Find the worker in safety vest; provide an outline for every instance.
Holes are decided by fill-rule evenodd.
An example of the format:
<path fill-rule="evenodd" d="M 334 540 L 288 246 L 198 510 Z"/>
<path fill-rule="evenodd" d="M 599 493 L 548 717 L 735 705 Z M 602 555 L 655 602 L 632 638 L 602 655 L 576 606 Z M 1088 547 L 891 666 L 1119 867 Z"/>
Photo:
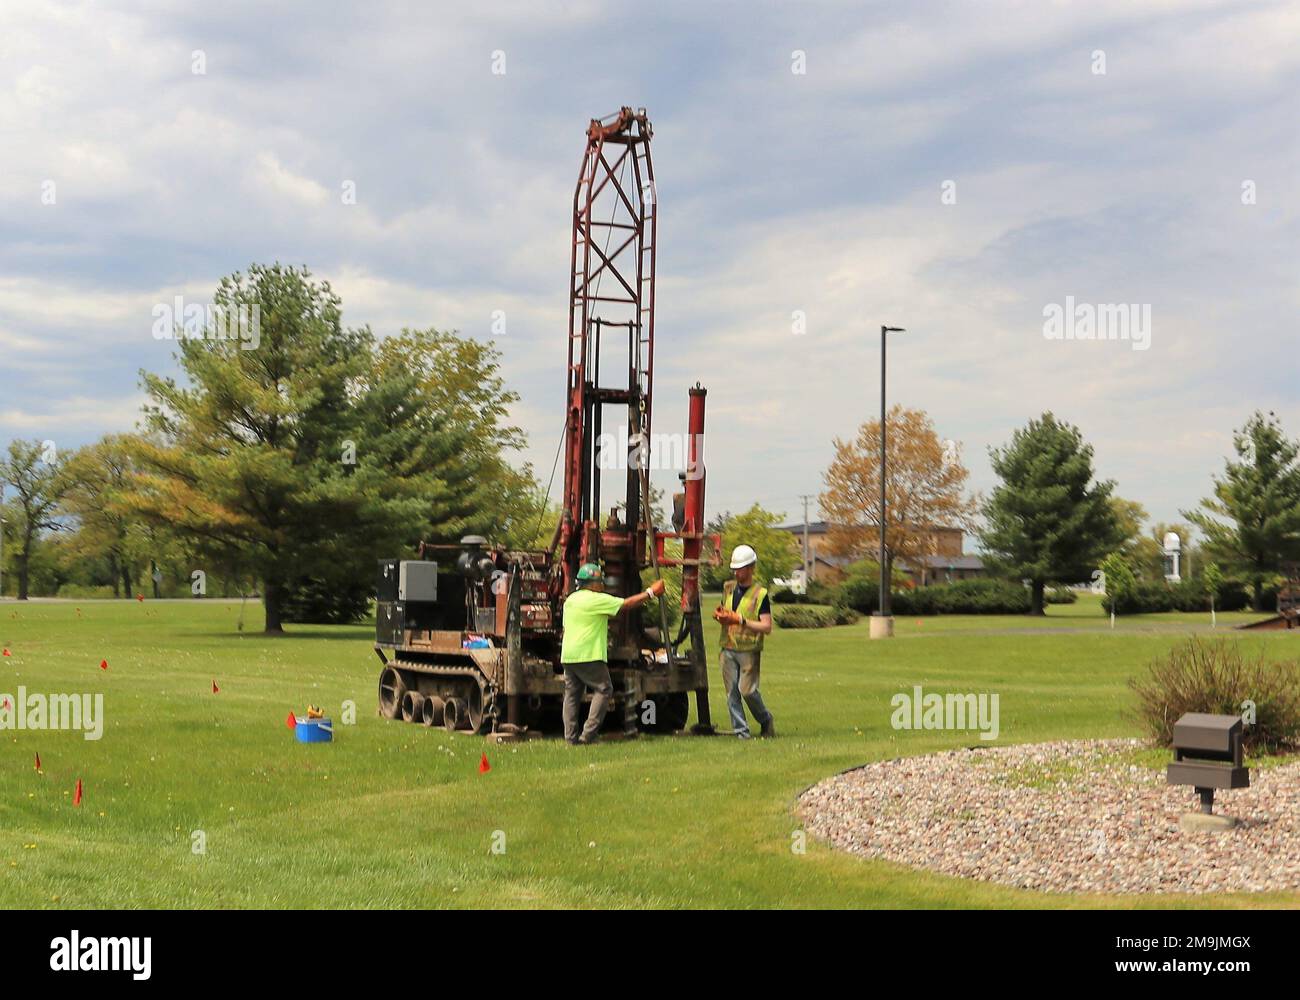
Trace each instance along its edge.
<path fill-rule="evenodd" d="M 765 706 L 759 690 L 760 659 L 764 636 L 772 631 L 771 607 L 767 590 L 754 581 L 757 558 L 754 548 L 741 544 L 733 550 L 730 565 L 735 578 L 724 583 L 722 603 L 714 612 L 714 619 L 722 625 L 720 663 L 733 729 L 738 738 L 749 739 L 750 732 L 743 709 L 746 704 L 760 727 L 760 736 L 771 737 L 776 735 L 773 715 Z"/>
<path fill-rule="evenodd" d="M 604 579 L 601 567 L 595 563 L 586 563 L 579 568 L 576 578 L 578 588 L 565 599 L 563 607 L 563 630 L 561 660 L 564 674 L 563 721 L 566 742 L 572 745 L 585 745 L 595 742 L 613 692 L 613 686 L 608 667 L 608 625 L 611 618 L 622 611 L 632 609 L 664 592 L 664 580 L 656 580 L 647 590 L 624 599 L 604 592 Z M 578 729 L 578 715 L 583 692 L 588 687 L 593 689 L 591 705 L 581 736 Z"/>

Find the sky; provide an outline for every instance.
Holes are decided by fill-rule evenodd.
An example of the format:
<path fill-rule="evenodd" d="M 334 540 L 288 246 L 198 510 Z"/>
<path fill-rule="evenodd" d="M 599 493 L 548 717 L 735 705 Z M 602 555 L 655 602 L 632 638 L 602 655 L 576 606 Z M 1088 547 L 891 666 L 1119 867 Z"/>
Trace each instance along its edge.
<path fill-rule="evenodd" d="M 819 493 L 834 444 L 879 412 L 880 325 L 906 327 L 890 339 L 888 400 L 928 412 L 940 437 L 959 443 L 973 491 L 994 485 L 987 452 L 1046 409 L 1077 425 L 1094 448 L 1097 472 L 1162 521 L 1206 497 L 1239 428 L 1255 409 L 1275 411 L 1291 437 L 1300 436 L 1300 195 L 1300 6 L 1293 2 L 711 3 L 73 3 L 0 1 L 0 440 L 35 437 L 68 449 L 137 423 L 140 369 L 173 372 L 172 343 L 152 337 L 155 305 L 209 301 L 219 277 L 260 261 L 306 265 L 342 297 L 345 323 L 385 335 L 430 325 L 488 339 L 494 314 L 506 318 L 497 345 L 529 447 L 520 455 L 547 482 L 562 426 L 572 196 L 588 121 L 630 104 L 651 115 L 659 218 L 654 431 L 685 432 L 688 386 L 708 387 L 707 504 L 711 513 L 759 504 L 801 520 L 801 495 Z M 1050 323 L 1068 309 L 1079 324 L 1096 315 L 1128 339 L 1075 339 Z M 1133 307 L 1128 331 L 1119 328 L 1119 307 Z"/>

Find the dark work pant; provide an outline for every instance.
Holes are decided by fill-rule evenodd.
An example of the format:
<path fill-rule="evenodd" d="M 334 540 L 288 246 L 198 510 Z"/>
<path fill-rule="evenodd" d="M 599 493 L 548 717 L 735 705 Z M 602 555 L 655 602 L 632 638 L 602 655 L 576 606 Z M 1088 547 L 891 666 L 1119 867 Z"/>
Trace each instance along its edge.
<path fill-rule="evenodd" d="M 590 710 L 581 736 L 585 741 L 594 738 L 601 726 L 613 693 L 613 686 L 607 663 L 603 661 L 586 661 L 562 664 L 564 671 L 563 725 L 566 740 L 575 740 L 578 736 L 578 718 L 582 697 L 586 687 L 594 689 Z"/>

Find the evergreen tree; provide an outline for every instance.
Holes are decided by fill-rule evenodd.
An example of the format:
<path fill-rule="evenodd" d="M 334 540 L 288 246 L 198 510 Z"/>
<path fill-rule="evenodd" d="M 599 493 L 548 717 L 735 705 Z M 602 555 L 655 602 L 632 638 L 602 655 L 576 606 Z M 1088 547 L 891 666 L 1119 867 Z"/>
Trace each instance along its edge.
<path fill-rule="evenodd" d="M 1031 614 L 1043 614 L 1045 585 L 1049 582 L 1069 583 L 1087 579 L 1102 557 L 1122 541 L 1124 533 L 1111 500 L 1113 481 L 1094 481 L 1093 451 L 1075 426 L 1059 421 L 1049 412 L 1014 433 L 1012 441 L 1003 449 L 990 449 L 991 465 L 1002 482 L 991 493 L 983 508 L 987 528 L 980 534 L 990 568 L 1031 582 Z"/>
<path fill-rule="evenodd" d="M 1263 611 L 1263 590 L 1267 579 L 1282 570 L 1284 562 L 1300 560 L 1300 444 L 1286 438 L 1274 413 L 1266 416 L 1257 411 L 1242 429 L 1233 434 L 1237 460 L 1226 460 L 1224 477 L 1214 477 L 1213 496 L 1202 500 L 1200 510 L 1182 512 L 1205 536 L 1204 547 L 1231 572 L 1245 578 L 1253 588 L 1253 610 Z"/>
<path fill-rule="evenodd" d="M 155 437 L 140 440 L 135 510 L 188 540 L 215 565 L 251 571 L 261 583 L 267 633 L 278 633 L 298 591 L 337 593 L 353 609 L 372 581 L 377 557 L 398 554 L 436 524 L 466 507 L 467 475 L 457 458 L 466 442 L 464 429 L 440 426 L 419 403 L 416 372 L 386 371 L 376 378 L 375 345 L 371 331 L 343 329 L 340 301 L 327 282 L 315 283 L 308 271 L 275 264 L 222 279 L 213 301 L 230 316 L 255 305 L 260 311 L 257 335 L 251 339 L 183 338 L 177 359 L 187 382 L 142 372 L 147 395 L 146 420 Z"/>

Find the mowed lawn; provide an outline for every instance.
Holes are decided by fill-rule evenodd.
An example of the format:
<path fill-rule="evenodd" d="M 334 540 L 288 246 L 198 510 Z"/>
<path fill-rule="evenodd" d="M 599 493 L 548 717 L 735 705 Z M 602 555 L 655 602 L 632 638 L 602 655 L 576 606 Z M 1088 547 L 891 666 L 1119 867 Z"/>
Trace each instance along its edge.
<path fill-rule="evenodd" d="M 777 631 L 763 660 L 763 690 L 781 731 L 774 741 L 659 736 L 574 749 L 552 738 L 509 747 L 381 719 L 375 714 L 376 660 L 368 627 L 297 627 L 285 639 L 262 638 L 260 611 L 250 603 L 242 636 L 237 602 L 0 603 L 0 692 L 103 692 L 107 725 L 98 743 L 75 732 L 0 732 L 0 907 L 953 907 L 1298 905 L 1300 896 L 1122 897 L 1048 895 L 944 877 L 844 855 L 810 839 L 803 855 L 792 851 L 795 795 L 812 782 L 863 762 L 981 743 L 976 733 L 894 731 L 889 700 L 897 691 L 998 692 L 1002 743 L 1138 735 L 1126 681 L 1190 630 L 1208 632 L 1208 615 L 1141 616 L 1111 631 L 1092 597 L 1035 621 L 1017 617 L 898 619 L 896 641 L 869 643 L 866 623 L 820 631 Z M 337 725 L 333 745 L 298 745 L 284 722 L 287 714 L 319 703 L 337 722 L 346 699 L 358 706 L 355 726 Z M 1300 656 L 1300 637 L 1276 632 L 1235 634 L 1278 655 Z M 716 666 L 712 671 L 714 719 L 725 727 L 726 715 Z M 195 830 L 206 836 L 206 854 L 191 852 Z M 1224 615 L 1220 631 L 1250 615 Z M 76 780 L 83 781 L 84 801 L 73 806 Z M 478 773 L 485 750 L 492 770 Z"/>

